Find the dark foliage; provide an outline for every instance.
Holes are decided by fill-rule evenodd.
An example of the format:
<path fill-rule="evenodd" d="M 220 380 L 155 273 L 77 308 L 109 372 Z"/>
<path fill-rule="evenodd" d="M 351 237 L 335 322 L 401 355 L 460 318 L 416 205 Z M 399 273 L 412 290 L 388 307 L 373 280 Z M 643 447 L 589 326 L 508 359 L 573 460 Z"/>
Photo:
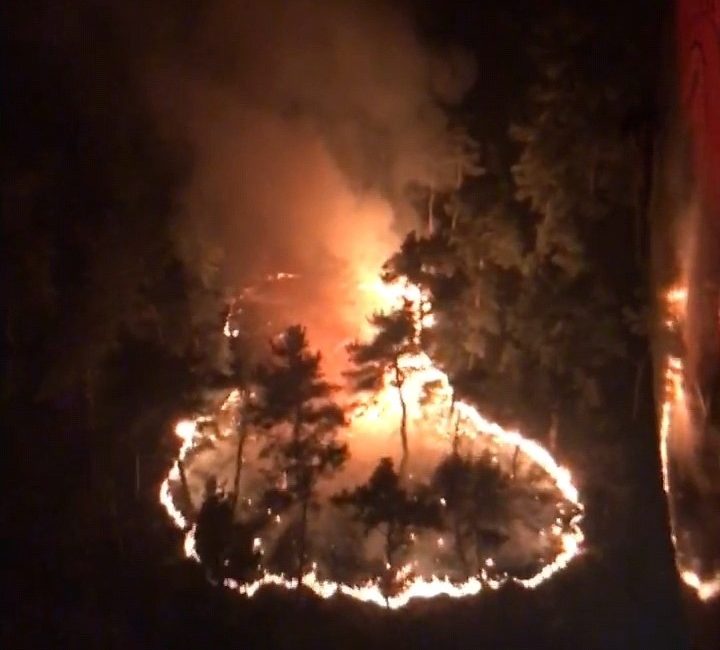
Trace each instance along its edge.
<path fill-rule="evenodd" d="M 384 538 L 384 547 L 386 564 L 389 572 L 396 570 L 401 555 L 411 542 L 410 534 L 413 529 L 439 527 L 440 516 L 437 502 L 426 489 L 421 486 L 409 491 L 402 486 L 401 477 L 394 469 L 391 458 L 382 458 L 367 482 L 350 492 L 345 491 L 332 498 L 337 505 L 351 507 L 356 518 L 364 527 L 366 533 L 379 528 Z"/>
<path fill-rule="evenodd" d="M 479 571 L 488 557 L 492 557 L 508 537 L 503 528 L 509 520 L 510 502 L 510 480 L 488 456 L 475 459 L 465 458 L 454 452 L 438 465 L 433 476 L 432 486 L 434 491 L 444 502 L 445 527 L 452 532 L 457 556 L 461 566 L 466 573 Z M 470 549 L 475 561 L 471 564 Z"/>

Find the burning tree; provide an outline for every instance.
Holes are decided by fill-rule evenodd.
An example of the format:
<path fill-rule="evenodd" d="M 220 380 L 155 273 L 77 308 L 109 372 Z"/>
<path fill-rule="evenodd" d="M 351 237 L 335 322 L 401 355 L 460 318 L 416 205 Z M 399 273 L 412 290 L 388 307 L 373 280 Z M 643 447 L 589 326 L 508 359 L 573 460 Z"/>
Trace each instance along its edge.
<path fill-rule="evenodd" d="M 417 353 L 420 349 L 420 343 L 417 331 L 417 315 L 415 305 L 409 300 L 405 299 L 401 307 L 389 312 L 377 312 L 370 319 L 370 323 L 377 329 L 374 336 L 368 343 L 355 342 L 347 346 L 350 358 L 355 368 L 347 373 L 353 382 L 357 391 L 379 391 L 382 387 L 387 374 L 391 373 L 393 386 L 396 388 L 401 409 L 400 434 L 402 443 L 402 457 L 399 474 L 404 474 L 409 453 L 407 430 L 407 405 L 403 391 L 407 370 L 401 366 L 401 359 L 405 356 Z"/>
<path fill-rule="evenodd" d="M 414 527 L 436 527 L 439 523 L 439 513 L 434 500 L 430 499 L 427 491 L 420 489 L 410 492 L 402 487 L 400 475 L 395 471 L 392 459 L 382 458 L 367 482 L 355 488 L 352 492 L 345 491 L 332 498 L 336 505 L 353 507 L 356 519 L 364 525 L 366 535 L 375 529 L 381 529 L 384 537 L 384 548 L 387 571 L 392 571 L 398 558 L 398 554 L 411 543 L 410 531 Z"/>
<path fill-rule="evenodd" d="M 295 536 L 296 564 L 298 583 L 307 561 L 308 519 L 310 509 L 316 502 L 318 482 L 337 471 L 348 457 L 347 445 L 336 440 L 338 429 L 345 424 L 345 412 L 331 397 L 336 388 L 324 380 L 320 368 L 321 354 L 310 352 L 304 328 L 298 325 L 289 328 L 271 344 L 273 359 L 259 368 L 257 379 L 259 396 L 252 408 L 252 417 L 258 428 L 265 431 L 267 437 L 262 454 L 272 459 L 272 473 L 290 504 L 297 504 L 301 512 Z"/>

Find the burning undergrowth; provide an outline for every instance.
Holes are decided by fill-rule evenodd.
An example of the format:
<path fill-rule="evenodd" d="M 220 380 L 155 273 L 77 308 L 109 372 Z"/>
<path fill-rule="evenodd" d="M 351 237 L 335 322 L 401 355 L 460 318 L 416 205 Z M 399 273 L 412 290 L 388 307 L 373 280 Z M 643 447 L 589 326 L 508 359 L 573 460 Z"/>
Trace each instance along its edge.
<path fill-rule="evenodd" d="M 580 552 L 583 507 L 569 475 L 540 444 L 486 420 L 470 405 L 456 400 L 446 375 L 435 366 L 419 345 L 423 329 L 433 325 L 432 312 L 417 287 L 401 282 L 386 288 L 390 310 L 375 324 L 396 327 L 403 313 L 408 317 L 404 346 L 395 341 L 395 358 L 384 367 L 379 345 L 390 335 L 350 347 L 357 365 L 353 387 L 340 391 L 337 405 L 318 398 L 332 392 L 317 374 L 305 419 L 268 419 L 271 385 L 249 384 L 230 393 L 221 403 L 194 419 L 179 422 L 175 431 L 184 442 L 177 460 L 161 489 L 161 500 L 177 525 L 186 530 L 186 554 L 204 563 L 210 578 L 249 596 L 266 583 L 293 588 L 299 580 L 323 598 L 338 593 L 396 608 L 417 597 L 472 595 L 512 580 L 532 589 L 554 574 Z M 295 339 L 301 352 L 307 345 L 303 329 L 291 328 L 272 345 L 274 353 L 286 356 Z M 313 450 L 303 457 L 300 427 L 322 432 L 304 440 Z M 287 358 L 279 370 L 284 393 L 290 392 Z M 336 408 L 346 415 L 330 425 L 324 418 Z M 297 358 L 313 367 L 313 356 L 302 351 Z M 278 463 L 278 450 L 291 457 L 292 462 Z M 326 435 L 338 424 L 337 441 Z"/>
<path fill-rule="evenodd" d="M 697 373 L 699 365 L 696 347 L 700 344 L 687 326 L 688 314 L 688 296 L 691 290 L 698 293 L 698 288 L 685 282 L 669 288 L 664 294 L 664 318 L 666 351 L 663 360 L 663 377 L 660 416 L 660 449 L 663 473 L 663 487 L 668 496 L 673 542 L 675 546 L 676 562 L 681 579 L 704 601 L 717 597 L 720 592 L 720 571 L 717 555 L 718 528 L 716 519 L 718 491 L 713 479 L 717 465 L 719 437 L 710 407 L 711 399 L 704 400 L 703 384 L 707 385 Z"/>

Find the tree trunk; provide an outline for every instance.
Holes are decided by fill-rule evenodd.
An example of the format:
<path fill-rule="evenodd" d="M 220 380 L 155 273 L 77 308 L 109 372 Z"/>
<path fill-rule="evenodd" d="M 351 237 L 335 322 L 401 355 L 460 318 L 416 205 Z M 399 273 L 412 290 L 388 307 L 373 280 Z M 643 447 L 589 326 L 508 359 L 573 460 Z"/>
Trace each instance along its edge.
<path fill-rule="evenodd" d="M 453 425 L 453 417 L 455 414 L 455 403 L 456 399 L 454 390 L 452 390 L 450 407 L 449 409 L 447 422 L 448 434 L 452 429 L 452 445 L 453 453 L 456 453 L 459 445 L 458 437 L 459 429 L 459 417 L 455 419 L 454 428 Z"/>
<path fill-rule="evenodd" d="M 514 480 L 516 477 L 517 465 L 517 461 L 519 453 L 519 446 L 516 446 L 513 456 L 512 461 L 511 478 Z"/>
<path fill-rule="evenodd" d="M 455 513 L 453 516 L 453 530 L 455 538 L 455 547 L 458 558 L 465 574 L 468 574 L 468 566 L 460 524 L 460 519 Z"/>
<path fill-rule="evenodd" d="M 394 525 L 389 521 L 386 533 L 386 545 L 385 549 L 386 553 L 386 563 L 391 569 L 393 565 L 394 553 L 395 549 L 394 536 Z"/>
<path fill-rule="evenodd" d="M 381 584 L 382 593 L 385 600 L 386 607 L 389 607 L 389 597 L 394 584 L 393 567 L 393 562 L 395 546 L 394 537 L 394 526 L 392 522 L 388 520 L 385 538 L 385 545 L 386 565 Z"/>
<path fill-rule="evenodd" d="M 401 409 L 401 422 L 400 431 L 402 447 L 402 456 L 399 471 L 400 476 L 403 477 L 406 469 L 409 452 L 407 433 L 407 407 L 402 390 L 403 380 L 401 372 L 396 362 L 395 367 L 395 377 Z"/>
<path fill-rule="evenodd" d="M 247 433 L 247 427 L 244 409 L 242 410 L 240 423 L 238 429 L 238 444 L 236 456 L 236 467 L 234 481 L 233 485 L 234 493 L 232 504 L 233 513 L 235 512 L 235 508 L 239 498 L 241 473 L 243 465 L 243 451 Z"/>
<path fill-rule="evenodd" d="M 299 472 L 299 445 L 301 428 L 302 424 L 301 419 L 301 406 L 297 405 L 295 411 L 292 434 L 293 446 L 291 457 L 293 464 L 293 470 L 291 474 L 293 483 L 291 488 L 297 494 L 301 489 L 301 514 L 300 527 L 297 542 L 297 584 L 296 589 L 300 590 L 305 564 L 307 529 L 307 521 L 309 498 L 305 492 L 305 486 L 300 483 L 301 479 Z"/>
<path fill-rule="evenodd" d="M 455 425 L 453 433 L 452 446 L 452 453 L 458 456 L 460 445 L 460 436 L 459 432 L 460 426 L 460 420 L 459 415 L 455 421 Z"/>
<path fill-rule="evenodd" d="M 434 203 L 435 193 L 433 188 L 431 186 L 429 195 L 428 206 L 428 218 L 427 227 L 428 235 L 432 235 L 434 230 L 434 218 L 433 214 L 434 210 Z"/>
<path fill-rule="evenodd" d="M 299 589 L 302 581 L 306 560 L 307 523 L 308 516 L 309 498 L 304 498 L 302 503 L 300 527 L 298 539 L 298 551 L 297 558 L 298 562 L 297 573 L 297 588 Z"/>
<path fill-rule="evenodd" d="M 292 431 L 292 445 L 287 455 L 291 465 L 285 471 L 288 485 L 283 489 L 289 489 L 294 490 L 296 495 L 299 488 L 299 448 L 301 425 L 301 411 L 300 406 L 296 406 Z"/>
<path fill-rule="evenodd" d="M 297 448 L 299 441 L 301 426 L 302 425 L 301 418 L 301 407 L 298 405 L 295 410 L 293 422 L 293 429 L 292 434 L 293 438 L 293 442 L 295 446 L 294 453 L 297 454 Z"/>
<path fill-rule="evenodd" d="M 478 572 L 483 565 L 484 561 L 484 550 L 482 545 L 480 531 L 477 522 L 473 521 L 472 526 L 472 531 L 475 543 L 475 553 L 476 565 Z"/>

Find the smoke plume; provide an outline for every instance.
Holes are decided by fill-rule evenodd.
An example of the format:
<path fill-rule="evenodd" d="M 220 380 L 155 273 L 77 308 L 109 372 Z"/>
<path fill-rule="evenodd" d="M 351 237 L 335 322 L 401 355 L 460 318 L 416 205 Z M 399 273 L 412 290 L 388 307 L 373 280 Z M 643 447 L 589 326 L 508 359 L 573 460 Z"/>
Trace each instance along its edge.
<path fill-rule="evenodd" d="M 460 50 L 435 48 L 421 42 L 410 18 L 393 5 L 369 2 L 263 0 L 254 2 L 211 2 L 168 21 L 164 14 L 162 36 L 157 38 L 151 63 L 146 66 L 147 85 L 159 117 L 168 132 L 190 145 L 194 172 L 183 194 L 182 222 L 178 241 L 185 261 L 218 270 L 226 284 L 236 290 L 259 276 L 280 271 L 298 274 L 284 311 L 288 320 L 307 323 L 312 343 L 320 347 L 342 344 L 373 307 L 357 287 L 375 275 L 404 232 L 415 226 L 405 191 L 412 183 L 442 186 L 440 167 L 452 147 L 445 107 L 460 100 L 473 81 L 473 62 Z"/>

